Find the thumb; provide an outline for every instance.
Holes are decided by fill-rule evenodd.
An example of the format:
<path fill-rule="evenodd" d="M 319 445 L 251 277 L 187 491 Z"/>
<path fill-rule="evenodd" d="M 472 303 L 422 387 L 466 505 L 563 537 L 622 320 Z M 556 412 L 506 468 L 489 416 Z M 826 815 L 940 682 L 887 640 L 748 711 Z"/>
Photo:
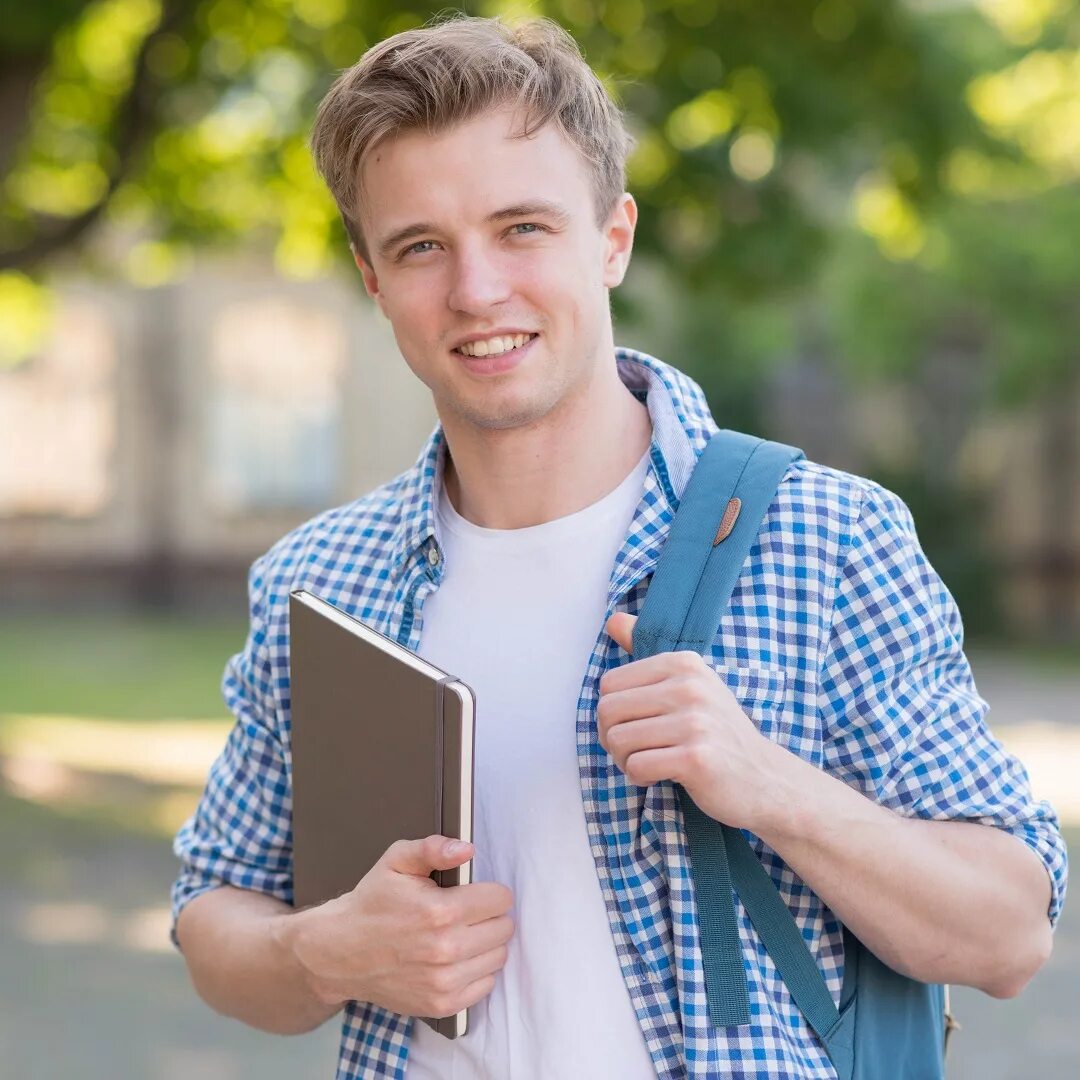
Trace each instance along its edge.
<path fill-rule="evenodd" d="M 426 877 L 434 870 L 450 869 L 461 865 L 473 856 L 474 849 L 472 844 L 436 834 L 421 839 L 397 841 L 388 848 L 384 856 L 385 863 L 392 869 L 400 873 Z M 460 845 L 453 851 L 448 850 L 451 844 Z"/>
<path fill-rule="evenodd" d="M 633 629 L 638 617 L 623 612 L 616 612 L 610 617 L 605 625 L 606 632 L 629 654 L 633 654 Z"/>

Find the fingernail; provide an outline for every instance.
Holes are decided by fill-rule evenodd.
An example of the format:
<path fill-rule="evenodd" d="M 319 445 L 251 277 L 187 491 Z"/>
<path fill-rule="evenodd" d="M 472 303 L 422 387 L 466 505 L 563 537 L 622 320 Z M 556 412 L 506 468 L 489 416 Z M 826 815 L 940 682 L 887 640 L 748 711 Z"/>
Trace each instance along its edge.
<path fill-rule="evenodd" d="M 459 840 L 453 840 L 445 845 L 445 850 L 448 855 L 455 855 L 460 853 L 466 849 L 468 845 L 464 842 Z"/>

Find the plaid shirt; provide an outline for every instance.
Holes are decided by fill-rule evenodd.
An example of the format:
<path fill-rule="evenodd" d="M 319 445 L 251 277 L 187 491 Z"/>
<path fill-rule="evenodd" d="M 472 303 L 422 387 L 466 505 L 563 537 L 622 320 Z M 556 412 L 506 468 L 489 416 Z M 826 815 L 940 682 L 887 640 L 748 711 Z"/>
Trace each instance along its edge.
<path fill-rule="evenodd" d="M 706 657 L 765 736 L 904 816 L 981 821 L 1013 833 L 1043 859 L 1054 888 L 1048 916 L 1055 923 L 1066 891 L 1066 853 L 1051 806 L 1033 800 L 1024 768 L 991 736 L 964 652 L 961 618 L 952 597 L 922 553 L 907 506 L 875 482 L 803 459 L 790 464 Z M 413 467 L 371 493 L 313 519 L 287 535 L 252 565 L 250 576 L 250 629 L 245 648 L 227 663 L 222 688 L 236 722 L 197 808 L 174 842 L 183 867 L 173 890 L 174 918 L 187 901 L 222 882 L 292 901 L 288 591 L 305 587 L 418 652 L 424 599 L 439 587 L 444 571 L 435 511 L 446 446 L 438 424 Z M 623 976 L 659 1078 L 700 1077 L 835 1078 L 825 1049 L 797 1010 L 739 903 L 737 909 L 752 1010 L 749 1026 L 715 1029 L 708 1024 L 693 891 L 678 799 L 669 781 L 645 787 L 630 784 L 597 740 L 596 708 L 600 675 L 628 659 L 599 626 L 576 708 L 576 742 L 582 798 L 590 844 Z M 678 370 L 638 351 L 618 349 L 619 377 L 648 406 L 653 426 L 651 460 L 640 501 L 609 578 L 608 609 L 638 613 L 686 482 L 710 435 L 717 430 L 700 387 Z M 338 1079 L 404 1076 L 412 1020 L 369 1003 L 350 1002 L 344 1010 Z M 841 925 L 813 892 L 757 836 L 746 834 L 795 916 L 836 1000 L 844 973 Z"/>

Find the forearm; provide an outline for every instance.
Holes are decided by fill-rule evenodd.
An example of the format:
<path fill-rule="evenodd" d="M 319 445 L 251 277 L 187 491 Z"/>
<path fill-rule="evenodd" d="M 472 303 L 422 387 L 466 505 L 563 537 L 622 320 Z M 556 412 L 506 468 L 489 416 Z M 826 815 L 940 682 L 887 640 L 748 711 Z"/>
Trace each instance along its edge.
<path fill-rule="evenodd" d="M 992 827 L 966 822 L 946 822 L 904 818 L 778 746 L 773 746 L 777 778 L 755 832 L 768 843 L 869 949 L 896 970 L 923 981 L 972 985 L 1000 998 L 1018 993 L 1050 953 L 1051 929 L 1046 915 L 1050 896 L 1049 877 L 1037 856 L 1018 839 Z"/>
<path fill-rule="evenodd" d="M 215 1010 L 263 1030 L 279 1034 L 296 1034 L 313 1030 L 335 1014 L 342 1005 L 322 1002 L 310 988 L 305 972 L 289 946 L 288 924 L 283 921 L 302 917 L 291 906 L 262 893 L 223 886 L 194 897 L 181 912 L 176 931 L 194 985 L 201 998 Z"/>

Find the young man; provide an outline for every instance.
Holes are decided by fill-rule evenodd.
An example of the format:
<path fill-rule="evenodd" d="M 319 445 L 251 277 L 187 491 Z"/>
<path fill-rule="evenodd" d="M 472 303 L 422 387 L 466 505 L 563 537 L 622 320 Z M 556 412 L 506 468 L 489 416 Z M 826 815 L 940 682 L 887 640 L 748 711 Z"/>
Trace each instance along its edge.
<path fill-rule="evenodd" d="M 570 39 L 553 24 L 464 19 L 398 35 L 374 47 L 333 85 L 315 122 L 315 157 L 343 212 L 366 289 L 392 324 L 403 358 L 431 391 L 440 420 L 413 468 L 368 495 L 302 525 L 255 562 L 250 576 L 251 630 L 244 650 L 229 662 L 222 689 L 238 721 L 195 813 L 176 838 L 183 869 L 174 891 L 175 933 L 199 993 L 217 1010 L 273 1032 L 308 1031 L 344 1008 L 339 1077 L 488 1078 L 523 1080 L 713 1076 L 832 1078 L 836 1073 L 738 908 L 752 1014 L 749 1026 L 717 1028 L 707 1022 L 693 896 L 674 782 L 679 781 L 710 816 L 745 829 L 803 930 L 835 999 L 843 976 L 842 923 L 891 966 L 922 981 L 972 984 L 1000 998 L 1016 994 L 1047 958 L 1065 887 L 1066 856 L 1051 807 L 1032 800 L 1023 768 L 991 738 L 965 656 L 956 604 L 922 554 L 906 505 L 874 482 L 801 459 L 789 467 L 707 657 L 679 651 L 633 661 L 631 631 L 686 482 L 715 425 L 699 387 L 674 367 L 614 345 L 608 298 L 627 270 L 637 213 L 622 172 L 629 142 L 616 109 Z M 287 597 L 306 586 L 472 684 L 479 701 L 475 846 L 450 852 L 441 837 L 401 840 L 348 895 L 301 912 L 292 911 Z M 409 1017 L 447 1014 L 474 1004 L 469 1034 L 450 1042 Z M 439 890 L 428 873 L 475 858 L 475 884 Z"/>

